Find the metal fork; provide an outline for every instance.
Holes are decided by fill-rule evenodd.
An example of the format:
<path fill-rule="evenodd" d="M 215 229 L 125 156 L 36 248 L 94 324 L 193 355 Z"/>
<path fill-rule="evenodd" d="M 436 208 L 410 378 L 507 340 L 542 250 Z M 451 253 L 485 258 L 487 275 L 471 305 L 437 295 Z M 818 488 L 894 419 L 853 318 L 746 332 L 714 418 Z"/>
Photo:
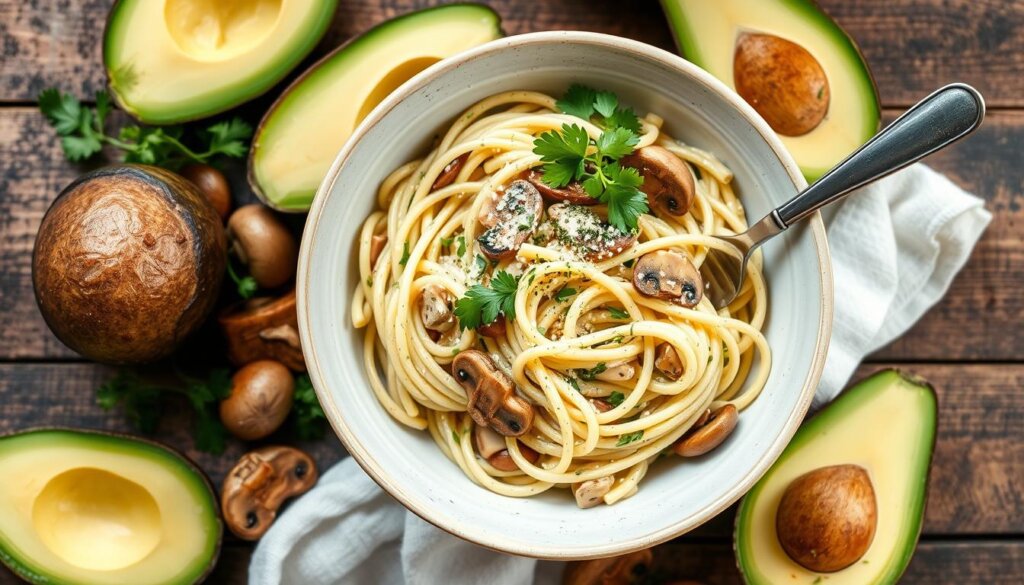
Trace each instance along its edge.
<path fill-rule="evenodd" d="M 985 110 L 984 100 L 978 91 L 966 84 L 954 83 L 939 89 L 912 107 L 878 134 L 813 184 L 748 228 L 746 232 L 733 236 L 716 236 L 728 245 L 723 250 L 711 248 L 701 268 L 705 283 L 705 293 L 717 310 L 725 307 L 735 298 L 744 279 L 746 262 L 758 247 L 796 222 L 808 217 L 827 204 L 840 200 L 856 189 L 877 180 L 953 143 L 975 130 L 981 123 Z"/>

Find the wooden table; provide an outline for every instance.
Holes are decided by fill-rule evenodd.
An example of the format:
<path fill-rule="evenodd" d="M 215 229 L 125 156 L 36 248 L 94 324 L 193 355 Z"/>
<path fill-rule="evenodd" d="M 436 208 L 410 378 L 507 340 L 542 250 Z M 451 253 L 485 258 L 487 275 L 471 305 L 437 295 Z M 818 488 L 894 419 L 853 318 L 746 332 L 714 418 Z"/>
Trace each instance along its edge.
<path fill-rule="evenodd" d="M 904 583 L 1019 583 L 1024 571 L 1024 323 L 1024 240 L 1024 29 L 1024 3 L 995 0 L 826 0 L 821 3 L 858 40 L 876 77 L 888 121 L 940 84 L 960 80 L 975 84 L 987 98 L 989 111 L 985 125 L 969 140 L 931 159 L 929 163 L 986 200 L 996 217 L 944 300 L 904 337 L 873 355 L 857 372 L 856 379 L 882 367 L 899 366 L 932 380 L 940 396 L 940 425 L 923 536 Z M 54 339 L 38 313 L 31 288 L 30 256 L 37 227 L 50 202 L 82 169 L 65 162 L 53 133 L 34 106 L 35 95 L 42 89 L 54 85 L 86 99 L 105 84 L 101 60 L 101 36 L 110 0 L 0 1 L 0 263 L 0 433 L 41 425 L 57 425 L 129 431 L 121 412 L 105 412 L 94 404 L 94 388 L 112 374 L 109 368 L 86 362 Z M 508 34 L 550 29 L 582 29 L 622 35 L 672 50 L 674 44 L 657 3 L 607 0 L 493 1 Z M 657 573 L 715 583 L 740 582 L 731 552 L 731 510 L 698 530 L 658 549 Z M 330 31 L 315 53 L 319 55 L 381 20 L 434 2 L 343 0 Z M 181 408 L 159 428 L 156 438 L 189 453 L 217 483 L 245 447 L 236 441 L 220 458 L 193 450 L 184 405 L 170 403 Z M 244 583 L 251 546 L 228 538 L 211 583 Z M 345 454 L 335 440 L 305 445 L 324 467 Z M 269 97 L 243 109 L 255 121 Z M 14 582 L 14 577 L 0 569 L 0 583 Z"/>

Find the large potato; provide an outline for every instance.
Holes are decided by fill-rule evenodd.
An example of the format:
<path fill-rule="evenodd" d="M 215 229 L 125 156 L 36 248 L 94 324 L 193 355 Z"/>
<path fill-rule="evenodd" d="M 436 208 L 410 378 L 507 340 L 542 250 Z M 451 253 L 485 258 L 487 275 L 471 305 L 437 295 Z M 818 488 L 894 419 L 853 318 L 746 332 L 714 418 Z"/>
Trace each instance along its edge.
<path fill-rule="evenodd" d="M 61 341 L 85 357 L 109 363 L 141 363 L 163 358 L 201 324 L 215 304 L 225 269 L 226 245 L 222 224 L 214 208 L 192 184 L 173 172 L 146 165 L 118 165 L 88 173 L 69 185 L 54 202 L 43 219 L 36 241 L 33 259 L 33 279 L 36 298 L 46 322 Z"/>

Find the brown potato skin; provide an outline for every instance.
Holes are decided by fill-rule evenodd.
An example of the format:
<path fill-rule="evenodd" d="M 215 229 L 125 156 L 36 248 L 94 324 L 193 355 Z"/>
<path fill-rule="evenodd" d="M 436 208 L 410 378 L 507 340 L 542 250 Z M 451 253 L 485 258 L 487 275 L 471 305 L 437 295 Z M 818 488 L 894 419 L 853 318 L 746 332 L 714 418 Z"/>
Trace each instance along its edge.
<path fill-rule="evenodd" d="M 146 165 L 114 165 L 83 175 L 60 194 L 42 219 L 33 254 L 33 282 L 37 303 L 49 327 L 62 342 L 89 359 L 114 364 L 146 363 L 165 357 L 202 323 L 215 304 L 225 270 L 226 242 L 221 222 L 214 208 L 192 183 L 170 171 Z"/>
<path fill-rule="evenodd" d="M 865 469 L 859 466 L 847 464 L 820 468 L 798 477 L 785 490 L 776 513 L 776 532 L 781 546 L 794 561 L 810 570 L 820 572 L 834 572 L 845 568 L 856 562 L 866 553 L 872 542 L 877 524 L 877 502 L 872 483 Z"/>
<path fill-rule="evenodd" d="M 787 136 L 800 136 L 813 130 L 822 122 L 828 111 L 830 102 L 830 90 L 827 78 L 819 62 L 805 48 L 790 41 L 773 35 L 748 33 L 741 36 L 737 41 L 734 56 L 734 83 L 737 91 L 768 123 L 777 133 Z"/>

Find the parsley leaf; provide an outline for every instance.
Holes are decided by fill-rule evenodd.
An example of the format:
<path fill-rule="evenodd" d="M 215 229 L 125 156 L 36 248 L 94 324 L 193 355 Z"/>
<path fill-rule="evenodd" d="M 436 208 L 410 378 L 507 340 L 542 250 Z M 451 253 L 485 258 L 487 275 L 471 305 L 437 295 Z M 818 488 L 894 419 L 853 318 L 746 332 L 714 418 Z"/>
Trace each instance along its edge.
<path fill-rule="evenodd" d="M 619 407 L 625 399 L 624 393 L 617 391 L 613 391 L 605 400 L 614 407 Z"/>
<path fill-rule="evenodd" d="M 573 180 L 578 180 L 585 172 L 584 164 L 590 141 L 589 136 L 584 128 L 577 125 L 562 124 L 561 132 L 551 131 L 543 133 L 535 140 L 533 152 L 541 156 L 544 172 L 543 181 L 550 186 L 556 188 L 563 187 Z"/>
<path fill-rule="evenodd" d="M 569 385 L 576 391 L 582 393 L 580 387 L 576 378 L 569 376 L 563 376 Z"/>
<path fill-rule="evenodd" d="M 593 381 L 596 377 L 598 375 L 607 370 L 607 366 L 604 362 L 600 362 L 594 367 L 590 369 L 574 369 L 580 379 L 587 381 Z"/>
<path fill-rule="evenodd" d="M 447 247 L 451 246 L 454 241 L 454 237 L 445 237 L 447 238 L 442 238 L 441 237 L 440 242 L 442 246 Z"/>
<path fill-rule="evenodd" d="M 594 106 L 597 95 L 596 91 L 588 87 L 578 84 L 571 85 L 562 99 L 555 102 L 558 109 L 567 114 L 575 116 L 588 121 L 594 112 Z"/>
<path fill-rule="evenodd" d="M 577 289 L 566 287 L 561 289 L 554 295 L 554 299 L 558 302 L 563 302 L 567 300 L 577 293 Z"/>
<path fill-rule="evenodd" d="M 206 133 L 210 138 L 209 148 L 202 156 L 206 157 L 219 154 L 237 158 L 244 156 L 247 150 L 246 141 L 253 135 L 253 128 L 238 117 L 215 124 L 206 129 Z"/>
<path fill-rule="evenodd" d="M 601 134 L 596 143 L 600 155 L 611 160 L 616 160 L 632 152 L 639 141 L 639 137 L 631 131 L 624 128 L 615 128 L 606 131 Z"/>
<path fill-rule="evenodd" d="M 461 257 L 465 255 L 466 251 L 466 244 L 465 237 L 461 234 L 458 238 L 458 247 L 456 252 L 457 256 Z"/>
<path fill-rule="evenodd" d="M 635 432 L 623 435 L 620 436 L 615 446 L 622 446 L 641 440 L 645 431 L 640 430 Z"/>
<path fill-rule="evenodd" d="M 646 195 L 638 187 L 644 182 L 637 169 L 630 167 L 620 167 L 616 162 L 607 167 L 604 171 L 610 182 L 603 194 L 599 199 L 608 205 L 608 222 L 621 231 L 627 233 L 631 231 L 636 227 L 639 216 L 649 211 Z"/>
<path fill-rule="evenodd" d="M 403 245 L 403 253 L 400 259 L 399 265 L 405 266 L 410 258 L 409 242 L 405 241 Z"/>
<path fill-rule="evenodd" d="M 500 313 L 511 319 L 515 319 L 515 299 L 519 279 L 504 271 L 500 271 L 492 277 L 489 288 L 483 285 L 474 285 L 455 303 L 454 314 L 459 320 L 460 328 L 465 329 L 474 328 L 494 322 Z"/>
<path fill-rule="evenodd" d="M 613 113 L 605 118 L 604 122 L 605 128 L 623 128 L 631 131 L 635 133 L 639 133 L 641 129 L 639 118 L 632 108 L 617 108 Z"/>
<path fill-rule="evenodd" d="M 319 402 L 308 375 L 304 374 L 296 377 L 291 416 L 291 425 L 299 439 L 305 441 L 323 438 L 326 430 L 326 416 Z"/>
<path fill-rule="evenodd" d="M 558 109 L 564 113 L 575 116 L 588 121 L 595 117 L 599 118 L 598 123 L 605 129 L 623 128 L 638 134 L 641 129 L 639 118 L 631 108 L 623 108 L 619 106 L 618 99 L 614 93 L 609 91 L 600 91 L 578 84 L 573 84 L 563 97 L 555 103 Z"/>
<path fill-rule="evenodd" d="M 607 309 L 612 317 L 612 318 L 621 320 L 629 318 L 629 314 L 627 311 L 614 307 L 607 307 Z"/>
<path fill-rule="evenodd" d="M 613 115 L 618 105 L 618 99 L 616 95 L 609 91 L 601 91 L 596 93 L 593 104 L 594 110 L 604 118 L 607 118 Z"/>
<path fill-rule="evenodd" d="M 160 399 L 161 387 L 145 383 L 137 374 L 128 370 L 121 370 L 112 378 L 97 388 L 96 395 L 97 404 L 106 411 L 121 405 L 130 422 L 142 433 L 151 434 L 156 431 L 160 416 Z"/>

